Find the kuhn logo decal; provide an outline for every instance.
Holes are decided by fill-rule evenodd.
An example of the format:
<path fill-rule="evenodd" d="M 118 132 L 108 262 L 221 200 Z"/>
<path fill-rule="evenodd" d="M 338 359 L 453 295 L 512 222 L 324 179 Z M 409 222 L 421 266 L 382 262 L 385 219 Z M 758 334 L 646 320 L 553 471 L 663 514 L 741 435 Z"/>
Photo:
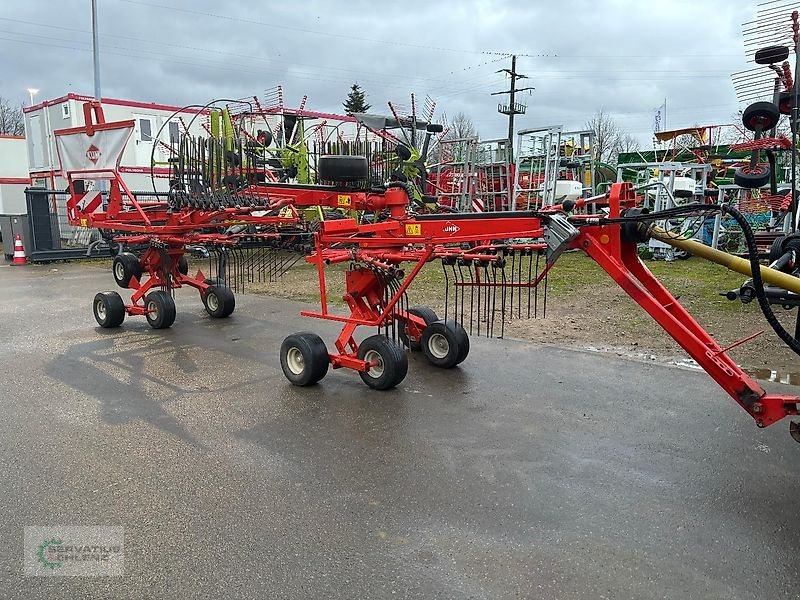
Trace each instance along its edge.
<path fill-rule="evenodd" d="M 460 229 L 457 225 L 453 223 L 448 221 L 445 225 L 443 229 L 444 232 L 453 235 L 459 231 L 460 231 Z"/>
<path fill-rule="evenodd" d="M 86 156 L 93 164 L 97 163 L 101 156 L 100 149 L 95 146 L 96 145 L 91 145 L 86 152 Z"/>

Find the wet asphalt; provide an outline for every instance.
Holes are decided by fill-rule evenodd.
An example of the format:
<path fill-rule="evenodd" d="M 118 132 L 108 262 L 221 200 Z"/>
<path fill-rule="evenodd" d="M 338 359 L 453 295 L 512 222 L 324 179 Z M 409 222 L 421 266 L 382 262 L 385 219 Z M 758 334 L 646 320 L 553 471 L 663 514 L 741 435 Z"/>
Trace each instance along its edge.
<path fill-rule="evenodd" d="M 330 345 L 336 328 L 298 315 L 302 304 L 239 294 L 233 317 L 217 321 L 208 319 L 195 293 L 179 291 L 177 321 L 171 330 L 152 331 L 142 318 L 128 318 L 120 330 L 97 329 L 90 307 L 94 292 L 114 288 L 110 272 L 78 264 L 0 269 L 0 598 L 78 597 L 83 598 L 797 598 L 800 594 L 800 446 L 789 437 L 785 422 L 762 431 L 703 373 L 511 340 L 472 340 L 472 352 L 461 368 L 444 372 L 411 355 L 408 377 L 396 391 L 369 391 L 352 371 L 331 371 L 318 387 L 289 386 L 280 369 L 277 349 L 285 335 L 301 330 L 319 331 Z M 125 576 L 100 578 L 22 577 L 22 534 L 24 525 L 119 525 L 125 528 Z M 800 393 L 800 388 L 776 386 L 785 393 Z"/>

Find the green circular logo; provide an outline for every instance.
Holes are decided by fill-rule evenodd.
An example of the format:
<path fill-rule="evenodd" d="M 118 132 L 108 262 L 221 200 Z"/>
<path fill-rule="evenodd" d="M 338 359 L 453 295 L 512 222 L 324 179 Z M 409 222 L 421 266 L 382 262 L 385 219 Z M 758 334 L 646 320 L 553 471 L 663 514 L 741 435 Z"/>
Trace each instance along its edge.
<path fill-rule="evenodd" d="M 52 557 L 48 557 L 47 549 L 51 546 L 59 546 L 63 544 L 63 540 L 56 538 L 51 538 L 53 539 L 46 540 L 37 547 L 37 560 L 45 567 L 51 569 L 56 569 L 63 566 L 62 562 L 51 560 Z"/>

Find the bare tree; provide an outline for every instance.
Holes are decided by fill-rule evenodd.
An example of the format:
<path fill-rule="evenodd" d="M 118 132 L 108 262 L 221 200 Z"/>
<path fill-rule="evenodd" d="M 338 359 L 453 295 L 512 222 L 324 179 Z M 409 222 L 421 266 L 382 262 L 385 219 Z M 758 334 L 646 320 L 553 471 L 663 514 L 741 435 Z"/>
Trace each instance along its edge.
<path fill-rule="evenodd" d="M 594 114 L 586 124 L 586 128 L 594 132 L 595 153 L 598 160 L 611 164 L 615 162 L 621 146 L 623 142 L 624 136 L 615 120 L 601 109 Z"/>
<path fill-rule="evenodd" d="M 14 135 L 19 136 L 24 135 L 24 119 L 21 107 L 14 107 L 7 98 L 0 96 L 0 135 Z"/>
<path fill-rule="evenodd" d="M 626 134 L 620 139 L 619 148 L 619 152 L 622 153 L 635 152 L 640 150 L 640 143 L 638 139 L 634 136 L 630 134 Z"/>
<path fill-rule="evenodd" d="M 464 112 L 459 112 L 445 125 L 446 129 L 442 141 L 453 140 L 464 140 L 470 138 L 477 138 L 479 135 L 472 120 Z M 454 143 L 444 144 L 433 143 L 429 155 L 432 156 L 437 156 L 439 162 L 446 162 L 456 160 L 464 160 L 467 146 L 467 142 L 458 142 Z"/>
<path fill-rule="evenodd" d="M 449 126 L 449 131 L 447 132 L 446 139 L 460 139 L 473 137 L 477 137 L 478 133 L 472 120 L 463 112 L 458 112 L 451 120 Z"/>

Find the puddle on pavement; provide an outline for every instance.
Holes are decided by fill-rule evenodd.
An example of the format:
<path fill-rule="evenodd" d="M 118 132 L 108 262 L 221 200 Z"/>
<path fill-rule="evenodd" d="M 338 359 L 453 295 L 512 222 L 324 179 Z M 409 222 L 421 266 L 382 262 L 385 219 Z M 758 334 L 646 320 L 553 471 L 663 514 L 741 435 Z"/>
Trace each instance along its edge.
<path fill-rule="evenodd" d="M 795 372 L 793 373 L 773 370 L 766 368 L 762 369 L 757 369 L 747 370 L 748 374 L 757 379 L 792 385 L 800 385 L 800 373 Z"/>

